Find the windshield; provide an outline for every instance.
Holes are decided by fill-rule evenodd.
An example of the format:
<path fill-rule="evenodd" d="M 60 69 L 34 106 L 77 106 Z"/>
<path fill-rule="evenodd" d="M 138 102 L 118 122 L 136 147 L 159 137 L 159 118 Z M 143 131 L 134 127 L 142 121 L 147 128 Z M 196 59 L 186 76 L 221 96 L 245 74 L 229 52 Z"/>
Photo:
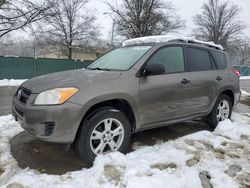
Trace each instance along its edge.
<path fill-rule="evenodd" d="M 135 46 L 133 47 L 127 47 L 119 48 L 109 52 L 98 59 L 86 68 L 88 69 L 107 70 L 127 70 L 131 68 L 151 47 L 152 46 Z"/>

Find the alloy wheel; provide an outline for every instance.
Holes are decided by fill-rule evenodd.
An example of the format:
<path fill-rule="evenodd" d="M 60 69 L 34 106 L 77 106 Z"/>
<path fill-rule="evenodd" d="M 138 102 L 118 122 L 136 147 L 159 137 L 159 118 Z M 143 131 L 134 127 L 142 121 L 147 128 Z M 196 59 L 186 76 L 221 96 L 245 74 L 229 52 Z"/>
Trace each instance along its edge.
<path fill-rule="evenodd" d="M 100 154 L 106 153 L 112 151 L 116 151 L 119 149 L 123 142 L 124 138 L 124 129 L 122 123 L 118 120 L 114 118 L 106 118 L 97 124 L 93 130 L 90 137 L 90 144 L 92 152 L 97 155 Z"/>
<path fill-rule="evenodd" d="M 228 119 L 230 112 L 230 108 L 229 104 L 227 100 L 223 100 L 218 104 L 217 111 L 217 119 L 218 121 L 222 121 L 226 119 Z"/>

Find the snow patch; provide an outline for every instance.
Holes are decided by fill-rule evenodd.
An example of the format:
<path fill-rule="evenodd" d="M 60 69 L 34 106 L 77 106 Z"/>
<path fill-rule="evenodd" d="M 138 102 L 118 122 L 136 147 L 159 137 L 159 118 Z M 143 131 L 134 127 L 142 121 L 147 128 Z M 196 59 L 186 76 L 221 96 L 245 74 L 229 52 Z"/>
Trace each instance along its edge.
<path fill-rule="evenodd" d="M 250 76 L 242 76 L 241 75 L 240 80 L 246 80 L 250 79 Z"/>
<path fill-rule="evenodd" d="M 25 79 L 20 80 L 12 79 L 2 79 L 4 80 L 0 80 L 0 86 L 19 86 L 25 81 L 27 80 Z"/>
<path fill-rule="evenodd" d="M 246 91 L 242 90 L 241 91 L 242 96 L 250 96 L 250 93 Z"/>

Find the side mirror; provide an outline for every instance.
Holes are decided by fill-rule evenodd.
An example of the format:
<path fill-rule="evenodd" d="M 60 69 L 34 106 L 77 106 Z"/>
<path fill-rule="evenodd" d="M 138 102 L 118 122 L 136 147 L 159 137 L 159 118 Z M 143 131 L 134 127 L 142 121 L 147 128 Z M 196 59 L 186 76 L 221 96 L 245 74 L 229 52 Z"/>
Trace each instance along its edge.
<path fill-rule="evenodd" d="M 161 64 L 157 64 L 157 63 L 155 64 L 151 64 L 147 65 L 145 69 L 143 70 L 141 75 L 143 76 L 154 75 L 159 75 L 165 73 L 165 67 Z"/>

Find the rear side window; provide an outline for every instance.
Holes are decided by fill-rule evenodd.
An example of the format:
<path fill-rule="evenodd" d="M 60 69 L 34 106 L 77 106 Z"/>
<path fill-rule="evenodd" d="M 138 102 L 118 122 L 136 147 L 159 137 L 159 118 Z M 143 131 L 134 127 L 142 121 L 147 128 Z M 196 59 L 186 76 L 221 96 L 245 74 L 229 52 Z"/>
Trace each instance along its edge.
<path fill-rule="evenodd" d="M 148 64 L 152 64 L 156 63 L 161 64 L 165 67 L 165 73 L 171 73 L 184 72 L 184 59 L 182 47 L 165 47 L 167 48 L 163 48 L 156 52 L 148 62 Z"/>
<path fill-rule="evenodd" d="M 188 58 L 189 69 L 191 72 L 198 71 L 207 71 L 212 69 L 212 66 L 209 53 L 207 50 L 205 50 L 194 48 L 187 48 Z"/>
<path fill-rule="evenodd" d="M 225 69 L 226 67 L 226 59 L 225 54 L 219 52 L 213 51 L 211 52 L 216 64 L 217 68 L 221 70 L 221 69 Z"/>

